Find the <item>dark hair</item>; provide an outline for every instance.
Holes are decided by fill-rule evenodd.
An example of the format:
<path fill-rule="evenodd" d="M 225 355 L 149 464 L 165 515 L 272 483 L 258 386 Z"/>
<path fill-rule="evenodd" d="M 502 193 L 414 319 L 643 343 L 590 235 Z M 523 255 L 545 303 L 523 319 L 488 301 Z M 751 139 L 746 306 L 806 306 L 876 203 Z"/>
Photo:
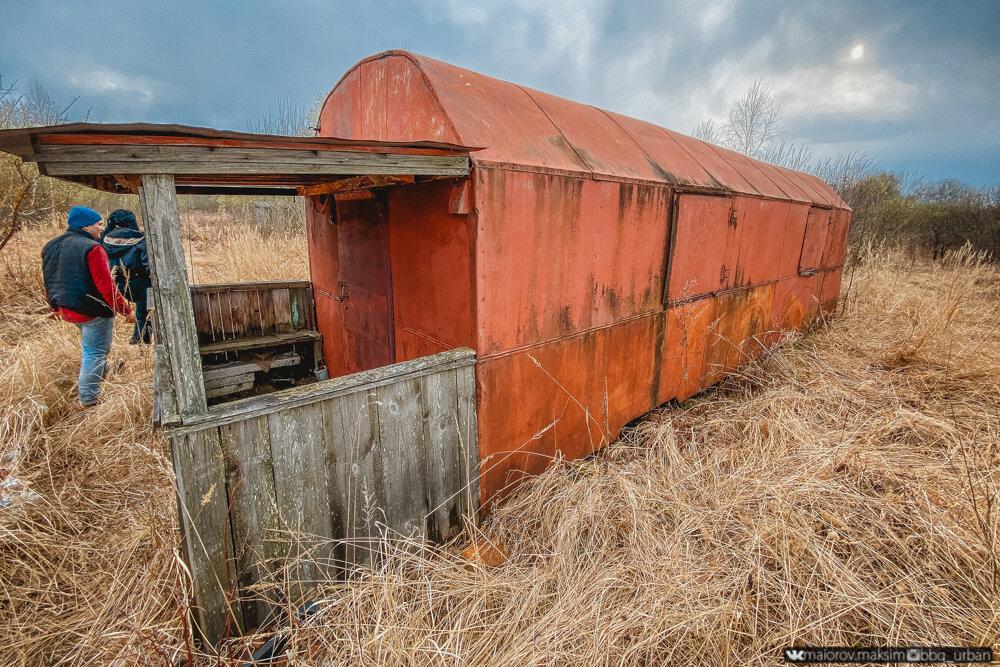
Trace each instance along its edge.
<path fill-rule="evenodd" d="M 112 212 L 108 217 L 107 221 L 106 232 L 114 229 L 123 228 L 129 228 L 138 230 L 138 224 L 135 216 L 132 211 L 125 209 L 119 209 Z"/>

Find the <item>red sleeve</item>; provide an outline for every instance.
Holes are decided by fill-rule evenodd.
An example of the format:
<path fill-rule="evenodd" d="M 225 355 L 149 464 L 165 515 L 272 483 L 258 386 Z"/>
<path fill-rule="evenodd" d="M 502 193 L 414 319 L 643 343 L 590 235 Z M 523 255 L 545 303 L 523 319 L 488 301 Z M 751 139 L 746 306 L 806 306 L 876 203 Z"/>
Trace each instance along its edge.
<path fill-rule="evenodd" d="M 118 314 L 128 316 L 131 312 L 131 307 L 117 288 L 110 273 L 109 260 L 106 252 L 102 246 L 96 245 L 87 253 L 87 263 L 93 281 L 107 304 Z"/>

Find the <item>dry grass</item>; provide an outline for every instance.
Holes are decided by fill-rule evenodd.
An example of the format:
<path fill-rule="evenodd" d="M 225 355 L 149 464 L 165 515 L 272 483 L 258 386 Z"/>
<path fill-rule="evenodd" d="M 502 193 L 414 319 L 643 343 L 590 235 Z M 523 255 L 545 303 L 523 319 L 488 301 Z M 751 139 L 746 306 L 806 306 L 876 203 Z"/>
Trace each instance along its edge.
<path fill-rule="evenodd" d="M 486 522 L 480 539 L 501 543 L 511 556 L 503 567 L 473 566 L 444 549 L 397 554 L 375 572 L 325 590 L 319 613 L 290 634 L 289 649 L 301 664 L 627 664 L 774 664 L 786 644 L 996 644 L 1000 621 L 997 478 L 1000 467 L 1000 273 L 960 255 L 934 265 L 867 251 L 837 320 L 795 341 L 703 397 L 661 411 L 592 460 L 561 465 L 532 481 Z M 127 365 L 111 376 L 101 408 L 81 415 L 70 408 L 72 378 L 78 358 L 74 331 L 39 314 L 37 251 L 50 229 L 28 236 L 0 257 L 5 316 L 0 330 L 0 441 L 5 457 L 4 472 L 25 481 L 38 498 L 25 497 L 0 513 L 0 614 L 8 663 L 151 664 L 185 656 L 184 581 L 178 561 L 172 478 L 165 446 L 147 427 L 149 362 L 144 352 L 121 345 L 113 353 Z M 301 237 L 287 236 L 283 254 L 267 250 L 246 226 L 195 224 L 195 277 L 200 281 L 279 278 L 275 257 L 304 266 Z"/>

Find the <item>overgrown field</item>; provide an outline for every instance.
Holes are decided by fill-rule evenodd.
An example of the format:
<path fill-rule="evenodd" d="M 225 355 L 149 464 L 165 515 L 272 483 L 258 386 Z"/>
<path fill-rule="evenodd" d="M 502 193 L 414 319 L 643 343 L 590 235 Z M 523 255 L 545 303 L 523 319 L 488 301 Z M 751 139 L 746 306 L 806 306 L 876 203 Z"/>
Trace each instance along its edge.
<path fill-rule="evenodd" d="M 316 616 L 289 634 L 294 664 L 731 664 L 776 664 L 782 647 L 795 643 L 997 645 L 1000 628 L 1000 271 L 961 253 L 933 263 L 870 249 L 855 249 L 856 270 L 847 272 L 839 315 L 704 394 L 682 405 L 665 407 L 593 459 L 560 465 L 532 481 L 486 522 L 477 538 L 507 557 L 502 565 L 473 564 L 458 557 L 456 548 L 402 551 L 350 585 L 329 585 Z M 5 505 L 0 511 L 0 626 L 4 664 L 156 664 L 193 657 L 185 622 L 186 579 L 179 557 L 172 474 L 166 445 L 149 428 L 150 362 L 147 350 L 123 345 L 128 333 L 121 323 L 101 406 L 82 414 L 73 407 L 73 385 L 79 356 L 75 329 L 44 316 L 38 249 L 58 226 L 25 232 L 0 253 L 0 446 Z M 304 238 L 293 232 L 262 240 L 252 227 L 204 217 L 188 226 L 198 282 L 300 277 L 305 270 Z M 193 655 L 200 664 L 236 664 L 233 659 Z"/>

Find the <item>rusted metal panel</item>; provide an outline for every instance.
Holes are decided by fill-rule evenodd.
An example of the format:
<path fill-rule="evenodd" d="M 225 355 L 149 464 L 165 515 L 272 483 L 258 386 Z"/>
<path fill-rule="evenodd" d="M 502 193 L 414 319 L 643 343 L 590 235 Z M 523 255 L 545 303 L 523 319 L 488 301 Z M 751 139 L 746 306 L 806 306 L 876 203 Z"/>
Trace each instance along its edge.
<path fill-rule="evenodd" d="M 741 343 L 738 365 L 742 365 L 758 358 L 770 347 L 770 331 L 771 313 L 775 290 L 775 282 L 750 289 L 744 312 L 747 322 L 746 336 Z"/>
<path fill-rule="evenodd" d="M 711 175 L 713 179 L 725 188 L 734 192 L 755 195 L 760 194 L 741 174 L 738 170 L 725 159 L 712 145 L 667 129 L 663 127 L 663 131 L 689 154 Z"/>
<path fill-rule="evenodd" d="M 818 276 L 821 286 L 819 293 L 819 309 L 821 313 L 828 314 L 834 313 L 836 310 L 841 288 L 842 267 L 832 269 L 824 271 Z"/>
<path fill-rule="evenodd" d="M 739 255 L 739 231 L 732 216 L 732 198 L 726 197 L 685 194 L 679 196 L 677 214 L 670 253 L 670 274 L 668 279 L 667 300 L 673 303 L 695 298 L 701 295 L 730 288 L 735 284 L 737 263 Z"/>
<path fill-rule="evenodd" d="M 320 111 L 320 135 L 347 138 L 381 138 L 398 142 L 403 137 L 422 136 L 429 140 L 451 142 L 458 137 L 448 117 L 415 62 L 407 58 L 375 58 L 361 62 L 346 74 L 331 92 Z"/>
<path fill-rule="evenodd" d="M 707 170 L 668 133 L 660 127 L 650 123 L 619 114 L 608 112 L 609 116 L 633 139 L 635 143 L 649 159 L 656 170 L 665 181 L 683 186 L 695 186 L 715 189 L 723 187 Z"/>
<path fill-rule="evenodd" d="M 772 345 L 782 340 L 787 332 L 799 330 L 811 322 L 817 312 L 818 304 L 814 296 L 814 286 L 818 281 L 816 275 L 796 276 L 783 279 L 774 285 L 774 289 L 769 319 L 769 329 L 768 344 Z"/>
<path fill-rule="evenodd" d="M 612 440 L 624 424 L 652 407 L 651 387 L 653 379 L 656 314 L 540 345 L 526 350 L 479 361 L 478 379 L 481 471 L 480 485 L 482 502 L 489 503 L 524 476 L 541 472 L 559 456 L 571 459 L 583 457 Z"/>
<path fill-rule="evenodd" d="M 478 223 L 476 261 L 480 353 L 491 354 L 576 333 L 659 308 L 661 300 L 665 250 L 667 246 L 669 190 L 664 187 L 582 179 L 553 175 L 482 168 L 477 181 Z"/>
<path fill-rule="evenodd" d="M 394 346 L 397 363 L 443 352 L 454 348 L 454 346 L 433 339 L 420 332 L 415 331 L 395 322 L 394 327 Z"/>
<path fill-rule="evenodd" d="M 448 210 L 453 184 L 443 181 L 435 181 L 388 189 L 388 247 L 390 254 L 393 318 L 399 332 L 400 325 L 414 334 L 436 343 L 438 348 L 471 347 L 473 343 L 473 322 L 470 220 L 467 215 L 453 215 Z M 411 359 L 411 354 L 434 348 L 425 344 L 417 345 L 407 336 L 409 343 L 402 350 L 397 340 L 395 362 Z"/>
<path fill-rule="evenodd" d="M 813 202 L 813 196 L 803 188 L 800 180 L 791 178 L 786 171 L 768 163 L 759 161 L 753 161 L 753 165 L 765 175 L 777 186 L 782 190 L 789 201 L 808 203 Z"/>
<path fill-rule="evenodd" d="M 817 195 L 817 199 L 815 203 L 837 208 L 848 208 L 846 203 L 842 199 L 831 187 L 820 179 L 810 174 L 802 172 L 796 172 L 800 179 L 808 183 Z"/>
<path fill-rule="evenodd" d="M 799 262 L 810 208 L 808 204 L 789 203 L 785 227 L 782 234 L 782 249 L 777 278 L 783 279 L 798 275 Z"/>
<path fill-rule="evenodd" d="M 793 249 L 784 247 L 784 233 L 790 207 L 787 202 L 744 197 L 735 197 L 733 201 L 733 208 L 741 245 L 735 280 L 736 286 L 757 285 L 776 280 L 780 276 L 782 255 L 785 251 L 798 253 L 798 245 Z"/>
<path fill-rule="evenodd" d="M 843 209 L 832 210 L 828 236 L 823 255 L 822 264 L 823 268 L 834 268 L 842 265 L 845 256 L 850 219 L 850 212 Z"/>
<path fill-rule="evenodd" d="M 477 152 L 478 161 L 489 161 L 589 173 L 589 168 L 565 140 L 559 130 L 522 87 L 425 57 L 408 55 L 418 62 L 431 87 L 458 135 L 473 141 L 485 149 Z"/>
<path fill-rule="evenodd" d="M 671 307 L 665 312 L 665 326 L 659 371 L 657 404 L 661 404 L 673 398 L 684 400 L 702 390 L 709 329 L 713 322 L 715 313 L 714 297 L 706 297 Z"/>
<path fill-rule="evenodd" d="M 828 230 L 830 221 L 830 210 L 813 207 L 809 212 L 799 262 L 799 273 L 813 271 L 820 268 L 827 241 Z"/>
<path fill-rule="evenodd" d="M 772 181 L 761 169 L 756 166 L 756 162 L 738 152 L 717 146 L 713 146 L 714 150 L 736 170 L 753 188 L 756 192 L 763 196 L 779 199 L 784 199 L 788 198 L 785 192 Z"/>
<path fill-rule="evenodd" d="M 371 200 L 339 203 L 332 217 L 322 209 L 310 207 L 308 215 L 310 267 L 313 277 L 317 309 L 317 326 L 324 339 L 324 355 L 332 377 L 392 363 L 393 358 L 386 221 L 381 200 Z"/>
<path fill-rule="evenodd" d="M 797 185 L 806 196 L 806 200 L 810 203 L 817 203 L 825 201 L 826 197 L 821 195 L 816 189 L 814 185 L 799 172 L 776 165 L 769 165 L 775 170 L 781 173 L 790 181 Z"/>
<path fill-rule="evenodd" d="M 612 174 L 625 177 L 648 180 L 664 180 L 663 175 L 647 160 L 643 159 L 642 149 L 609 115 L 600 109 L 534 90 L 525 89 L 526 93 L 533 99 L 558 129 L 560 133 L 590 170 L 597 174 Z"/>

